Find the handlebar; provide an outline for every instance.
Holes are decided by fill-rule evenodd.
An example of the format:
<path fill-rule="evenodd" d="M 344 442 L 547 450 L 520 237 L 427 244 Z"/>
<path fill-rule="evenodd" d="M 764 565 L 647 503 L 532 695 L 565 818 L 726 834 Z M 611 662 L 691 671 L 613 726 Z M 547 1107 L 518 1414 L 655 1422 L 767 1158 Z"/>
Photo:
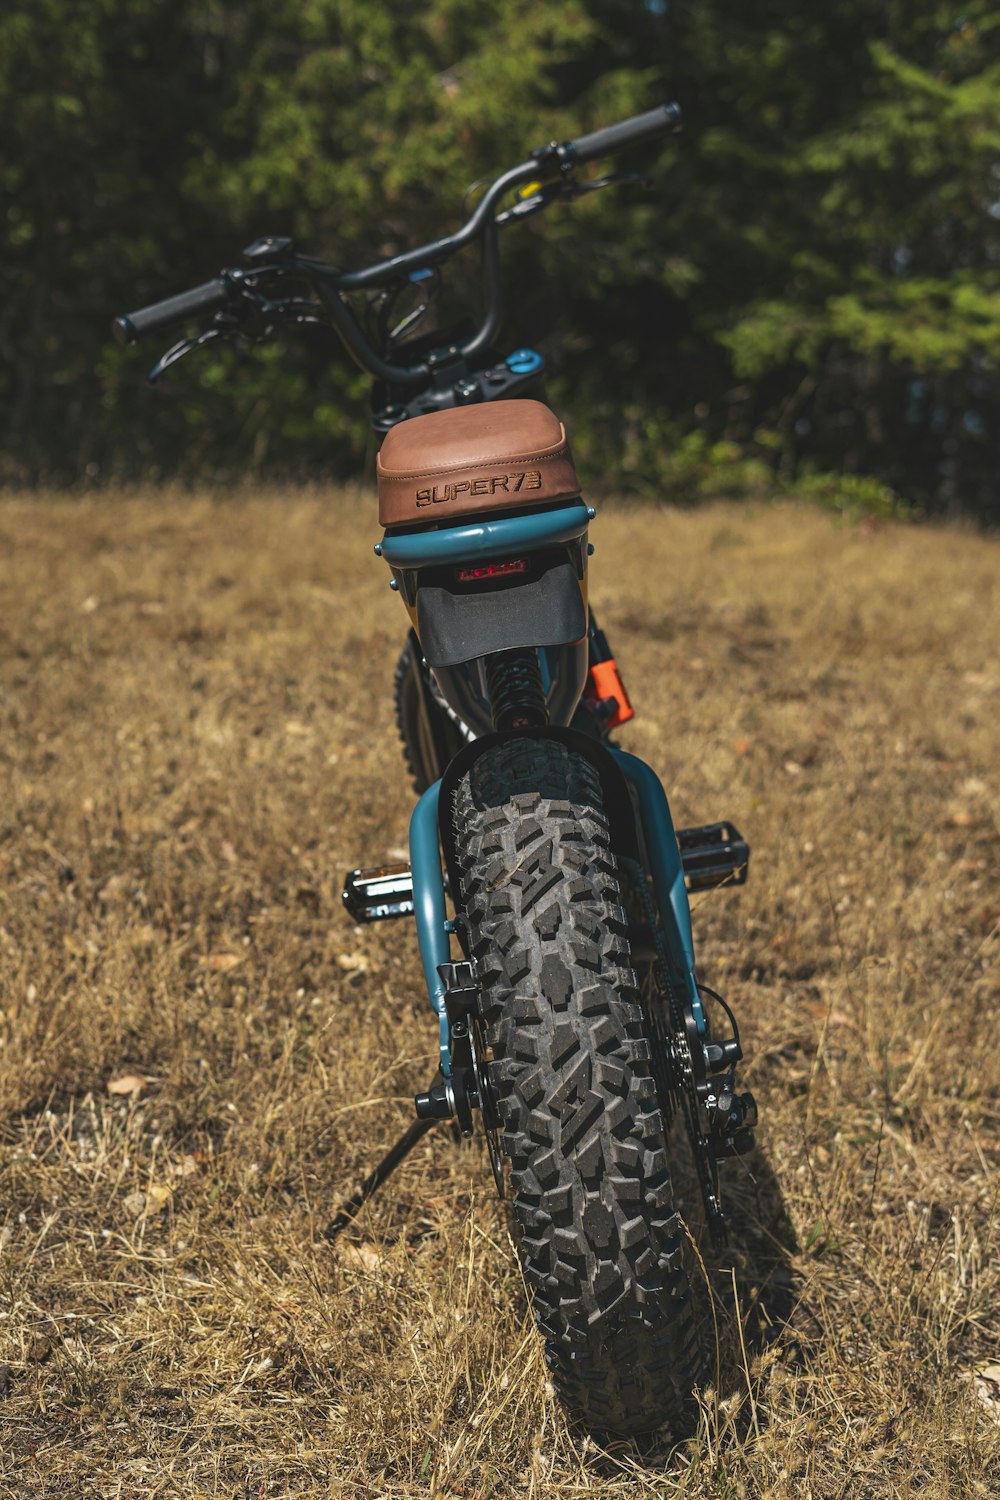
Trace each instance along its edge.
<path fill-rule="evenodd" d="M 231 294 L 231 288 L 225 277 L 219 276 L 205 283 L 115 319 L 112 326 L 116 340 L 123 345 L 130 345 L 146 334 L 163 330 L 201 314 L 218 312 L 225 307 Z"/>
<path fill-rule="evenodd" d="M 463 357 L 474 356 L 493 342 L 502 316 L 497 204 L 512 189 L 530 184 L 553 188 L 554 197 L 562 183 L 571 184 L 573 167 L 648 141 L 676 129 L 682 112 L 674 102 L 562 144 L 554 142 L 533 152 L 528 160 L 506 171 L 489 186 L 465 224 L 451 234 L 354 272 L 341 272 L 324 263 L 289 252 L 265 264 L 230 270 L 201 285 L 113 320 L 115 340 L 127 346 L 145 334 L 185 322 L 199 314 L 220 312 L 248 296 L 259 295 L 261 285 L 283 277 L 309 281 L 337 333 L 357 363 L 376 379 L 390 386 L 415 386 L 426 382 L 431 369 L 427 363 L 393 364 L 375 351 L 343 294 L 372 289 L 404 279 L 413 272 L 431 266 L 479 238 L 483 244 L 486 314 L 478 330 L 455 350 Z"/>
<path fill-rule="evenodd" d="M 586 163 L 605 155 L 615 154 L 632 146 L 638 145 L 670 131 L 679 125 L 681 116 L 680 105 L 669 103 L 642 114 L 592 132 L 569 143 L 567 148 L 576 162 Z"/>

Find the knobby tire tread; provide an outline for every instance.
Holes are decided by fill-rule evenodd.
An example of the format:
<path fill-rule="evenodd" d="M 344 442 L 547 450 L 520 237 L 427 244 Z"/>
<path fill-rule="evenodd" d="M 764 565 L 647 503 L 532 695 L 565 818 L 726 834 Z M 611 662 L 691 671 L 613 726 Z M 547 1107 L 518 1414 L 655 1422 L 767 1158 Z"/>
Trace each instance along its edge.
<path fill-rule="evenodd" d="M 682 1247 L 683 1230 L 673 1208 L 664 1126 L 651 1065 L 647 1025 L 628 949 L 626 922 L 597 770 L 577 753 L 544 737 L 513 739 L 482 754 L 458 785 L 452 811 L 468 939 L 481 987 L 485 1026 L 524 1274 L 530 1286 L 554 1384 L 563 1402 L 598 1431 L 624 1435 L 684 1425 L 699 1367 L 699 1344 Z"/>

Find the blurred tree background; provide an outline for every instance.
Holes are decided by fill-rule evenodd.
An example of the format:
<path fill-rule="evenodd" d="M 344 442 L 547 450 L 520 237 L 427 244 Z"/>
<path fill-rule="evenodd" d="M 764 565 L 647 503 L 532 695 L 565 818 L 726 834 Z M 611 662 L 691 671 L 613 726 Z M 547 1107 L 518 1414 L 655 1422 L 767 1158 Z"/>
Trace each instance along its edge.
<path fill-rule="evenodd" d="M 675 96 L 685 105 L 685 133 L 617 164 L 651 173 L 651 188 L 589 195 L 504 236 L 508 312 L 502 345 L 537 344 L 549 360 L 548 397 L 568 422 L 583 470 L 600 487 L 680 498 L 777 485 L 884 498 L 996 520 L 1000 381 L 1000 13 L 981 0 L 843 0 L 829 8 L 798 0 L 563 0 L 422 0 L 15 0 L 0 12 L 0 246 L 5 294 L 0 310 L 0 480 L 9 484 L 98 482 L 174 475 L 201 479 L 358 473 L 370 452 L 363 379 L 326 332 L 286 333 L 242 359 L 231 351 L 195 356 L 151 393 L 140 377 L 159 349 L 120 352 L 109 340 L 110 317 L 206 279 L 260 233 L 287 233 L 312 252 L 349 267 L 451 229 L 465 216 L 464 190 L 552 138 L 567 138 Z M 458 302 L 479 284 L 474 250 L 448 268 Z"/>

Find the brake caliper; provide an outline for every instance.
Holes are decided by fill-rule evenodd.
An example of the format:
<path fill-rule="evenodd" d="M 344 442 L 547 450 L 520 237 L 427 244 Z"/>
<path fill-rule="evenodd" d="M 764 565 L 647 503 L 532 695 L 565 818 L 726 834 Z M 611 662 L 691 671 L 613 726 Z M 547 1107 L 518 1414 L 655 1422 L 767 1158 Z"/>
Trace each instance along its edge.
<path fill-rule="evenodd" d="M 488 1074 L 487 1053 L 478 982 L 473 961 L 462 960 L 439 965 L 438 972 L 445 986 L 445 1007 L 448 1019 L 450 1048 L 450 1076 L 414 1098 L 416 1112 L 419 1119 L 453 1119 L 465 1137 L 473 1135 L 473 1108 L 480 1111 L 493 1173 L 499 1195 L 505 1194 L 500 1143 L 500 1124 L 494 1095 Z"/>

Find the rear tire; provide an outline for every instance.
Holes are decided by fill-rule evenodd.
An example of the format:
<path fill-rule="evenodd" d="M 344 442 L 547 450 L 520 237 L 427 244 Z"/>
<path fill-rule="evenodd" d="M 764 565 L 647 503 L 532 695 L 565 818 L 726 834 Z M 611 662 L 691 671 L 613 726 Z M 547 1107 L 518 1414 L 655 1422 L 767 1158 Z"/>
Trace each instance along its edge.
<path fill-rule="evenodd" d="M 393 688 L 396 723 L 403 749 L 404 757 L 415 789 L 419 795 L 440 777 L 451 759 L 466 742 L 462 732 L 432 697 L 427 679 L 429 675 L 424 665 L 415 633 L 411 631 L 396 665 Z"/>
<path fill-rule="evenodd" d="M 673 1209 L 663 1116 L 652 1070 L 648 1024 L 630 962 L 626 924 L 598 775 L 591 764 L 561 743 L 544 737 L 509 740 L 481 755 L 458 785 L 453 808 L 456 856 L 461 873 L 461 904 L 481 988 L 490 1078 L 497 1102 L 522 1259 L 554 1384 L 563 1402 L 600 1432 L 628 1435 L 684 1424 L 699 1369 L 698 1342 L 678 1218 Z"/>

